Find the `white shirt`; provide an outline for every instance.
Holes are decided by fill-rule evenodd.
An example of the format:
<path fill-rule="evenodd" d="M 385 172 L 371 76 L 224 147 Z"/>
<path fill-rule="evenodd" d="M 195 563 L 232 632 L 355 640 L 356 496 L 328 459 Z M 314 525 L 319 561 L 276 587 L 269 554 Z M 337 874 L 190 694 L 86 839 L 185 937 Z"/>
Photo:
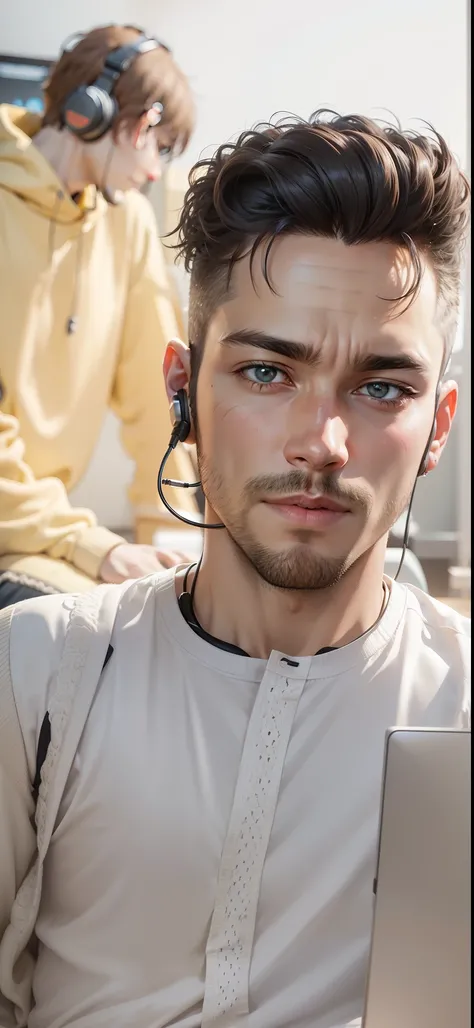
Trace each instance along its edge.
<path fill-rule="evenodd" d="M 392 583 L 390 601 L 379 623 L 362 638 L 334 652 L 296 659 L 274 651 L 267 661 L 229 654 L 199 639 L 181 618 L 172 575 L 131 584 L 121 604 L 112 640 L 114 653 L 105 670 L 78 749 L 46 861 L 41 906 L 36 928 L 39 950 L 34 980 L 35 1007 L 28 1028 L 339 1028 L 360 1023 L 369 951 L 384 739 L 387 727 L 398 725 L 453 727 L 465 723 L 469 622 L 418 591 Z M 24 613 L 13 621 L 11 647 L 12 679 L 29 762 L 34 767 L 38 728 L 47 705 L 48 672 L 37 678 L 46 684 L 32 693 L 24 688 L 25 632 L 36 650 L 47 629 L 51 663 L 65 613 L 61 596 L 41 601 L 47 625 L 28 625 Z"/>

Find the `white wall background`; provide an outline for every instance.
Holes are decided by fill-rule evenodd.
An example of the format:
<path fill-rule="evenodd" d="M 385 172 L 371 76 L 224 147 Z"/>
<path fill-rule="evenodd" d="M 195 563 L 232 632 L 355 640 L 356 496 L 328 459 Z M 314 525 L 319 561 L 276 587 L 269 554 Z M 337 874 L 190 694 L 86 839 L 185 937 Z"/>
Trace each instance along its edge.
<path fill-rule="evenodd" d="M 165 0 L 86 0 L 73 9 L 54 0 L 39 5 L 31 0 L 0 0 L 0 50 L 47 57 L 55 55 L 63 39 L 73 32 L 111 21 L 139 24 L 167 41 L 191 81 L 197 105 L 198 127 L 190 148 L 181 160 L 183 170 L 201 154 L 275 112 L 285 110 L 305 116 L 319 106 L 384 117 L 384 111 L 393 111 L 406 127 L 412 119 L 431 121 L 445 136 L 464 164 L 467 160 L 468 118 L 467 0 L 340 0 L 332 4 L 318 0 Z M 123 490 L 131 469 L 121 455 L 113 422 L 109 422 L 92 466 L 76 494 L 79 501 L 91 504 L 105 522 L 119 527 L 129 517 Z M 437 474 L 422 482 L 415 513 L 425 535 L 437 531 L 454 532 L 458 524 L 459 490 L 456 483 L 460 449 L 458 428 Z"/>
<path fill-rule="evenodd" d="M 61 5 L 60 0 L 0 0 L 0 50 L 52 58 L 68 34 L 110 21 L 139 24 L 168 42 L 191 81 L 198 109 L 198 130 L 182 161 L 192 163 L 206 147 L 213 147 L 255 122 L 283 109 L 307 116 L 314 108 L 326 105 L 341 110 L 383 115 L 383 109 L 392 111 L 406 124 L 414 118 L 432 121 L 446 137 L 464 162 L 467 148 L 467 38 L 468 0 L 352 0 L 340 0 L 334 5 L 322 0 L 223 0 L 85 0 L 78 6 Z"/>
<path fill-rule="evenodd" d="M 337 4 L 321 0 L 240 0 L 233 4 L 224 0 L 161 0 L 142 0 L 134 6 L 151 30 L 162 34 L 190 78 L 198 105 L 198 128 L 187 156 L 194 160 L 205 147 L 217 145 L 230 136 L 278 110 L 288 110 L 306 117 L 315 107 L 326 106 L 347 112 L 382 114 L 380 108 L 392 109 L 405 124 L 411 117 L 432 120 L 464 160 L 466 151 L 467 77 L 467 0 L 338 0 Z"/>

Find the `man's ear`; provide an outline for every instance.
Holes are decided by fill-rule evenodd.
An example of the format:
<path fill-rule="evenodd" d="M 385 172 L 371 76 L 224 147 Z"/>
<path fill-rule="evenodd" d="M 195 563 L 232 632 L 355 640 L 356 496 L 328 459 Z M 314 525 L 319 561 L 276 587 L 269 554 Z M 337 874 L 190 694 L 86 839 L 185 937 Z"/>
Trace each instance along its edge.
<path fill-rule="evenodd" d="M 147 134 L 150 127 L 150 124 L 148 112 L 145 112 L 140 118 L 133 129 L 132 137 L 133 145 L 136 150 L 141 150 L 145 148 Z"/>
<path fill-rule="evenodd" d="M 453 420 L 456 412 L 458 399 L 458 386 L 453 380 L 443 383 L 441 388 L 439 401 L 436 416 L 436 428 L 427 458 L 426 465 L 426 472 L 428 473 L 436 468 L 449 436 Z"/>
<path fill-rule="evenodd" d="M 182 388 L 188 395 L 190 376 L 190 352 L 188 347 L 179 339 L 174 339 L 169 342 L 165 352 L 163 363 L 163 369 L 165 385 L 168 398 L 170 405 L 170 411 L 173 398 L 178 391 Z M 191 430 L 186 442 L 191 444 L 195 442 L 194 429 L 192 425 Z"/>
<path fill-rule="evenodd" d="M 163 107 L 160 103 L 155 103 L 149 110 L 143 113 L 133 129 L 132 139 L 134 147 L 138 150 L 144 148 L 148 131 L 151 128 L 155 128 L 160 122 L 162 117 Z"/>

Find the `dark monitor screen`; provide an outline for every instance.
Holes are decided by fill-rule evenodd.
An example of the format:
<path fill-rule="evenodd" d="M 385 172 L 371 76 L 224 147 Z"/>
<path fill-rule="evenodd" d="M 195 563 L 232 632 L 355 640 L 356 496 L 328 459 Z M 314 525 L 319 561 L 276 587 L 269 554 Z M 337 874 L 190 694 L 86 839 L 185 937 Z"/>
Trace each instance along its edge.
<path fill-rule="evenodd" d="M 0 54 L 0 103 L 7 103 L 25 107 L 32 112 L 41 114 L 43 110 L 43 86 L 53 62 L 47 59 L 22 57 L 18 56 Z"/>

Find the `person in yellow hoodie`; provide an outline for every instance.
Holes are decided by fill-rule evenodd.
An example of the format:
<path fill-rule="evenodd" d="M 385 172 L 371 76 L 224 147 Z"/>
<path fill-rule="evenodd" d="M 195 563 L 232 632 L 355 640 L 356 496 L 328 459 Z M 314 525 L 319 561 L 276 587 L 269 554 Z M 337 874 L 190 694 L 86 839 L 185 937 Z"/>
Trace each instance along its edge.
<path fill-rule="evenodd" d="M 16 107 L 0 106 L 0 528 L 0 606 L 43 592 L 86 590 L 97 582 L 120 582 L 177 562 L 179 554 L 161 554 L 152 545 L 128 542 L 99 524 L 91 511 L 72 508 L 66 495 L 82 477 L 96 445 L 107 407 L 121 419 L 123 446 L 136 464 L 129 496 L 135 512 L 136 538 L 168 521 L 156 495 L 156 471 L 170 434 L 168 406 L 160 368 L 166 343 L 183 330 L 151 208 L 140 188 L 160 177 L 163 155 L 184 150 L 193 128 L 194 110 L 188 82 L 165 45 L 134 28 L 110 25 L 74 38 L 65 46 L 45 88 L 45 113 L 42 119 Z M 195 478 L 189 454 L 180 447 L 171 458 L 169 473 L 173 478 Z M 184 490 L 174 504 L 196 513 L 195 498 Z"/>

